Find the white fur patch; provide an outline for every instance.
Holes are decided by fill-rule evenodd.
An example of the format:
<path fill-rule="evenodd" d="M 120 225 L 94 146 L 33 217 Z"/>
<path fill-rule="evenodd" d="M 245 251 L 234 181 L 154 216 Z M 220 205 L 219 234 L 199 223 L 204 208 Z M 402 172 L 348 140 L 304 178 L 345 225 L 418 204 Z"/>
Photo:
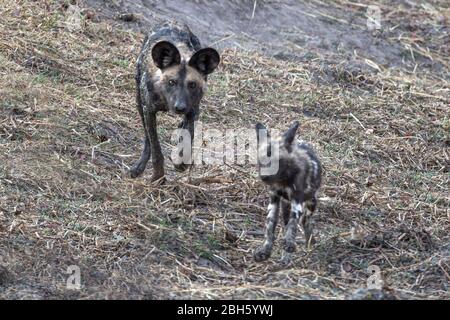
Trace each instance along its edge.
<path fill-rule="evenodd" d="M 295 213 L 296 219 L 299 219 L 303 211 L 303 208 L 301 203 L 298 203 L 293 201 L 292 204 L 292 211 Z"/>
<path fill-rule="evenodd" d="M 318 163 L 317 165 L 316 161 L 312 161 L 313 167 L 313 175 L 314 179 L 317 177 L 318 173 Z"/>

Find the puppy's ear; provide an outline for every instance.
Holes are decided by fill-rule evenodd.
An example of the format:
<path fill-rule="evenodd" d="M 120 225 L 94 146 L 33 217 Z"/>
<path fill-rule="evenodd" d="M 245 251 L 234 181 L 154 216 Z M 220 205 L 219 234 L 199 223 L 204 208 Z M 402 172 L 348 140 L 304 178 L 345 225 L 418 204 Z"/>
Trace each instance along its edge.
<path fill-rule="evenodd" d="M 283 136 L 285 145 L 288 146 L 290 146 L 293 142 L 295 138 L 296 132 L 299 126 L 299 122 L 297 121 L 296 120 L 284 134 Z"/>
<path fill-rule="evenodd" d="M 173 65 L 180 64 L 181 58 L 179 51 L 173 44 L 167 41 L 161 41 L 154 45 L 152 52 L 152 57 L 155 64 L 159 69 L 163 69 L 169 67 Z"/>
<path fill-rule="evenodd" d="M 196 52 L 191 58 L 188 64 L 199 72 L 205 76 L 213 72 L 220 62 L 220 55 L 215 49 L 211 48 L 204 48 Z"/>

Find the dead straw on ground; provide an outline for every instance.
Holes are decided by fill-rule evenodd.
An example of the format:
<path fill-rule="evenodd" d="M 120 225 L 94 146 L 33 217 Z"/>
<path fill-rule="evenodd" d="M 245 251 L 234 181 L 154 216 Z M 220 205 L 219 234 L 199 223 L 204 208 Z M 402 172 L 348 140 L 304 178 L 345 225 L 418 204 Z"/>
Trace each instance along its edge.
<path fill-rule="evenodd" d="M 0 12 L 0 296 L 5 299 L 24 298 L 50 298 L 105 299 L 216 298 L 342 299 L 366 285 L 368 265 L 378 265 L 382 271 L 386 291 L 393 297 L 427 299 L 448 297 L 450 265 L 449 206 L 449 120 L 448 47 L 438 46 L 427 54 L 447 61 L 442 72 L 410 72 L 380 68 L 378 72 L 350 71 L 342 64 L 325 64 L 319 57 L 308 63 L 296 63 L 267 58 L 255 52 L 225 49 L 220 69 L 210 78 L 209 90 L 202 107 L 201 121 L 207 126 L 218 128 L 252 128 L 258 120 L 280 130 L 296 119 L 301 121 L 300 137 L 315 147 L 323 162 L 325 173 L 318 211 L 315 220 L 318 243 L 308 251 L 299 235 L 297 256 L 290 266 L 282 267 L 277 261 L 280 255 L 279 240 L 271 260 L 258 264 L 252 261 L 252 251 L 261 241 L 268 197 L 253 165 L 198 166 L 185 173 L 175 173 L 170 161 L 166 160 L 167 182 L 160 185 L 150 183 L 151 168 L 147 169 L 143 177 L 133 180 L 128 177 L 127 170 L 138 157 L 141 150 L 141 126 L 134 104 L 134 65 L 143 35 L 115 28 L 109 21 L 92 21 L 86 16 L 79 30 L 71 31 L 64 25 L 65 7 L 58 1 L 18 1 L 4 0 Z M 66 270 L 69 265 L 81 266 L 83 290 L 75 291 L 66 289 Z M 170 131 L 177 123 L 178 119 L 163 115 L 160 119 L 160 131 L 166 155 L 170 152 Z M 347 1 L 335 1 L 341 6 L 351 6 Z"/>

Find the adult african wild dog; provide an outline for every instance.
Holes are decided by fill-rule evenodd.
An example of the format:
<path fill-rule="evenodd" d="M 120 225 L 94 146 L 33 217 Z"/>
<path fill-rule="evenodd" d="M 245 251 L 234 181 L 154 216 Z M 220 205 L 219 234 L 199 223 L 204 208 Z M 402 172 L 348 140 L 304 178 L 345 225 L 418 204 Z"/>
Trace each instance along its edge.
<path fill-rule="evenodd" d="M 191 144 L 194 137 L 194 121 L 199 117 L 199 104 L 206 90 L 207 75 L 213 72 L 220 62 L 220 57 L 216 50 L 209 48 L 202 48 L 199 39 L 192 33 L 187 25 L 180 25 L 174 22 L 170 22 L 154 29 L 145 39 L 137 62 L 136 79 L 137 91 L 136 95 L 137 107 L 145 130 L 144 147 L 140 158 L 130 171 L 131 177 L 137 177 L 143 172 L 151 155 L 152 158 L 153 169 L 152 182 L 164 176 L 164 160 L 157 132 L 156 112 L 160 111 L 183 115 L 183 119 L 179 128 L 188 129 L 191 137 Z M 190 163 L 182 163 L 175 166 L 179 170 L 185 170 Z"/>
<path fill-rule="evenodd" d="M 261 179 L 270 188 L 270 202 L 266 221 L 265 238 L 263 245 L 254 252 L 255 261 L 263 261 L 270 257 L 275 237 L 275 230 L 278 220 L 279 209 L 281 209 L 285 226 L 284 257 L 295 251 L 295 239 L 299 220 L 305 235 L 305 240 L 307 245 L 314 242 L 310 218 L 316 208 L 317 202 L 316 195 L 321 183 L 322 166 L 314 152 L 307 144 L 297 142 L 295 137 L 299 124 L 296 120 L 291 126 L 280 138 L 272 138 L 266 128 L 260 123 L 256 124 L 258 152 L 258 166 Z M 264 166 L 261 162 L 261 158 L 267 155 L 273 161 L 278 161 L 278 171 L 263 175 L 261 170 Z M 274 152 L 276 147 L 279 152 Z"/>

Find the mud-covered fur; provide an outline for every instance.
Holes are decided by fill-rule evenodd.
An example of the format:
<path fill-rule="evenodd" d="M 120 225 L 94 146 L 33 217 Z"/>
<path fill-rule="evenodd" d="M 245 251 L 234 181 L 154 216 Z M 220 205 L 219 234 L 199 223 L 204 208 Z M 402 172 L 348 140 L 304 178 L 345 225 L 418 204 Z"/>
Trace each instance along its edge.
<path fill-rule="evenodd" d="M 255 261 L 263 261 L 270 257 L 275 237 L 275 231 L 278 220 L 279 213 L 281 209 L 285 228 L 284 249 L 284 257 L 295 251 L 295 240 L 298 222 L 300 222 L 304 232 L 307 246 L 314 242 L 312 231 L 311 217 L 317 206 L 317 200 L 316 195 L 321 183 L 321 163 L 313 151 L 308 145 L 298 142 L 295 138 L 299 123 L 295 121 L 288 130 L 279 138 L 271 137 L 266 128 L 260 122 L 256 125 L 258 148 L 258 165 L 260 176 L 263 182 L 268 185 L 270 192 L 270 201 L 266 223 L 264 244 L 254 252 Z M 267 154 L 272 157 L 271 161 L 279 161 L 278 172 L 263 176 L 261 170 L 263 166 L 260 161 L 261 157 Z M 278 145 L 278 153 L 272 150 Z M 260 139 L 260 137 L 267 137 L 267 139 Z"/>
<path fill-rule="evenodd" d="M 152 155 L 153 171 L 152 180 L 156 180 L 164 176 L 164 161 L 157 133 L 156 113 L 160 111 L 183 115 L 183 120 L 179 127 L 190 130 L 191 142 L 194 138 L 194 121 L 198 118 L 200 102 L 206 90 L 207 75 L 213 72 L 220 62 L 220 57 L 216 50 L 209 48 L 202 48 L 199 40 L 186 25 L 181 25 L 171 22 L 155 28 L 145 39 L 137 62 L 136 79 L 136 96 L 137 108 L 143 123 L 145 134 L 143 151 L 139 160 L 130 171 L 131 177 L 137 177 L 144 171 L 148 161 Z M 184 170 L 191 163 L 183 163 L 175 166 L 180 170 Z"/>

